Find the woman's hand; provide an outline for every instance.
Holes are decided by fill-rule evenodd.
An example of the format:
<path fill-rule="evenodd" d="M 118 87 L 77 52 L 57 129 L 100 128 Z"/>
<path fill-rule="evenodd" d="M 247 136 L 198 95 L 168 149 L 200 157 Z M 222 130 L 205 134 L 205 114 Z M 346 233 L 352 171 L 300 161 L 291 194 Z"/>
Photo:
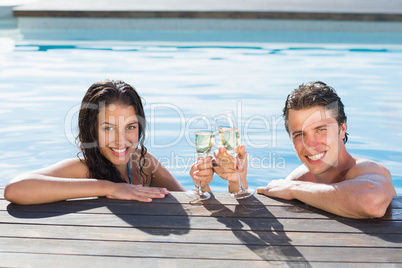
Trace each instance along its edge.
<path fill-rule="evenodd" d="M 201 187 L 202 191 L 205 191 L 210 192 L 209 183 L 212 181 L 214 172 L 212 167 L 213 165 L 212 161 L 213 161 L 211 156 L 207 156 L 206 158 L 202 158 L 198 157 L 197 162 L 192 165 L 190 169 L 190 175 L 196 185 L 200 182 L 201 182 Z"/>
<path fill-rule="evenodd" d="M 166 188 L 149 187 L 145 187 L 141 185 L 134 185 L 123 183 L 113 183 L 113 185 L 111 188 L 110 194 L 107 194 L 106 197 L 112 199 L 135 200 L 143 202 L 151 202 L 153 198 L 164 198 L 169 192 Z"/>
<path fill-rule="evenodd" d="M 214 162 L 214 169 L 215 173 L 223 179 L 227 180 L 229 185 L 229 192 L 237 192 L 239 189 L 239 183 L 237 175 L 238 171 L 242 179 L 243 188 L 247 188 L 247 165 L 248 167 L 247 158 L 247 154 L 245 151 L 245 146 L 239 146 L 238 150 L 238 154 L 236 158 L 230 156 L 223 147 L 220 148 L 214 152 L 215 159 Z"/>

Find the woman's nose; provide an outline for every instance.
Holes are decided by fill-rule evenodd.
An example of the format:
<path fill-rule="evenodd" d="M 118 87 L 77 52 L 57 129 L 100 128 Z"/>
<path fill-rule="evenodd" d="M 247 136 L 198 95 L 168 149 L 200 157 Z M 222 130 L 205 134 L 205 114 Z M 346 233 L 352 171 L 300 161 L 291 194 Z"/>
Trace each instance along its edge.
<path fill-rule="evenodd" d="M 125 131 L 116 131 L 116 135 L 115 140 L 116 145 L 124 145 L 126 144 L 126 140 Z"/>

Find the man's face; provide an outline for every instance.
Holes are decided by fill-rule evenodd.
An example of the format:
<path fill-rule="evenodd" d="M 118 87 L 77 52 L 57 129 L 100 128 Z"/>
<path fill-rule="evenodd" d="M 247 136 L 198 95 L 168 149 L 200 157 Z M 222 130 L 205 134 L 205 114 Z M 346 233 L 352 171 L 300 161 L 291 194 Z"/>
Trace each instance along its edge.
<path fill-rule="evenodd" d="M 339 154 L 343 145 L 343 141 L 346 131 L 346 123 L 339 126 L 331 111 L 322 106 L 316 106 L 314 107 L 302 110 L 289 110 L 288 121 L 288 125 L 289 131 L 297 156 L 313 175 L 322 174 L 334 167 L 338 165 Z"/>

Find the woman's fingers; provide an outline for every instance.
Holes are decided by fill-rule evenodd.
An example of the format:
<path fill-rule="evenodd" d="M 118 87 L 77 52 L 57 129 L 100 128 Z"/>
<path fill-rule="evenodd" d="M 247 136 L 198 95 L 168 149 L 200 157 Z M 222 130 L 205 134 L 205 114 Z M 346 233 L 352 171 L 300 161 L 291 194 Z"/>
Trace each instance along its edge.
<path fill-rule="evenodd" d="M 212 181 L 213 177 L 213 173 L 214 173 L 212 169 L 205 169 L 207 170 L 203 170 L 194 172 L 194 179 L 198 180 L 205 183 L 210 183 Z"/>
<path fill-rule="evenodd" d="M 208 157 L 200 159 L 197 160 L 197 162 L 196 166 L 198 170 L 208 169 L 212 169 L 212 158 L 213 157 L 209 156 Z"/>
<path fill-rule="evenodd" d="M 164 198 L 169 192 L 166 188 L 148 187 L 144 187 L 141 185 L 136 185 L 122 184 L 118 183 L 120 184 L 116 184 L 116 190 L 111 194 L 105 197 L 114 199 L 133 200 L 137 200 L 143 202 L 151 202 L 153 198 Z"/>
<path fill-rule="evenodd" d="M 169 192 L 166 188 L 150 187 L 144 187 L 141 185 L 131 185 L 136 188 L 133 194 L 146 198 L 164 198 Z"/>
<path fill-rule="evenodd" d="M 213 157 L 209 156 L 207 157 L 202 159 L 198 159 L 197 163 L 194 165 L 193 174 L 193 178 L 196 182 L 200 181 L 204 183 L 210 183 L 212 180 L 214 171 L 213 170 L 213 163 L 212 158 Z"/>

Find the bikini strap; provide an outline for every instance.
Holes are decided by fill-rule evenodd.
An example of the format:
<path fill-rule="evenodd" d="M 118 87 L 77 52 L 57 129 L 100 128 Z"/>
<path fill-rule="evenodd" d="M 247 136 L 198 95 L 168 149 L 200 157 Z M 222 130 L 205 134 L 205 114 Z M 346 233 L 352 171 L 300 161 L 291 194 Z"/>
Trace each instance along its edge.
<path fill-rule="evenodd" d="M 131 176 L 129 164 L 127 161 L 127 166 L 128 170 L 129 180 L 130 184 L 132 184 Z"/>

